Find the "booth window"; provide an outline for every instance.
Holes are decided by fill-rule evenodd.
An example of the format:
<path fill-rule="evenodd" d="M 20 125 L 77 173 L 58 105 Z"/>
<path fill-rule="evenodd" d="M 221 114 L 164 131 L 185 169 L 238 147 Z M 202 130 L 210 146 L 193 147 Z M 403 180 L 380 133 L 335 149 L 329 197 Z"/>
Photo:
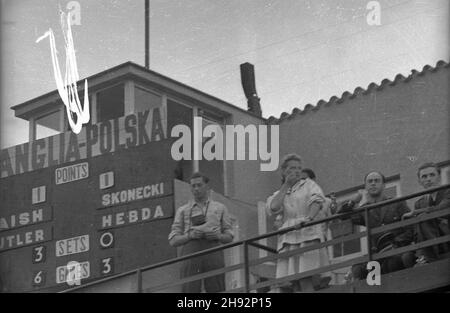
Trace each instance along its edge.
<path fill-rule="evenodd" d="M 211 179 L 210 185 L 213 190 L 220 193 L 224 193 L 224 164 L 223 160 L 209 160 L 203 159 L 199 161 L 199 170 Z M 203 111 L 199 109 L 199 116 L 202 117 L 202 134 L 206 127 L 212 125 L 220 129 L 224 132 L 223 119 L 208 112 Z M 202 151 L 208 141 L 212 140 L 212 137 L 202 137 Z M 217 147 L 213 144 L 211 153 L 216 153 L 215 148 Z M 222 153 L 225 153 L 225 149 L 223 149 Z"/>
<path fill-rule="evenodd" d="M 36 139 L 40 139 L 58 134 L 61 132 L 60 127 L 60 122 L 62 117 L 61 114 L 61 110 L 51 112 L 47 113 L 35 119 L 36 131 Z"/>
<path fill-rule="evenodd" d="M 137 112 L 141 112 L 158 107 L 162 106 L 162 96 L 159 95 L 155 93 L 149 91 L 141 87 L 137 86 L 136 85 L 134 90 L 135 104 L 135 111 Z"/>
<path fill-rule="evenodd" d="M 115 119 L 124 116 L 125 109 L 124 96 L 124 84 L 121 84 L 102 90 L 97 93 L 97 123 L 113 119 Z"/>

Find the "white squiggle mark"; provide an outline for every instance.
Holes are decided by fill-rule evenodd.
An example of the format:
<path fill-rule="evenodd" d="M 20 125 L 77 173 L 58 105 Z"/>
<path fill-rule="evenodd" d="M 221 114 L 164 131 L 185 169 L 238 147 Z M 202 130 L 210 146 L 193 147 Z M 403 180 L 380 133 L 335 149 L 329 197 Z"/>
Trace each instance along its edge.
<path fill-rule="evenodd" d="M 54 72 L 54 76 L 56 83 L 58 92 L 62 100 L 66 107 L 66 111 L 70 127 L 75 134 L 80 133 L 83 124 L 89 123 L 90 117 L 89 109 L 88 86 L 87 80 L 85 80 L 84 93 L 84 102 L 82 108 L 77 91 L 77 81 L 79 80 L 79 76 L 78 72 L 70 21 L 71 17 L 71 13 L 67 14 L 61 12 L 61 25 L 65 43 L 66 61 L 66 72 L 63 81 L 60 69 L 55 42 L 54 34 L 51 28 L 42 36 L 36 40 L 36 44 L 49 36 L 53 68 Z M 76 122 L 74 119 L 74 114 L 76 117 Z"/>

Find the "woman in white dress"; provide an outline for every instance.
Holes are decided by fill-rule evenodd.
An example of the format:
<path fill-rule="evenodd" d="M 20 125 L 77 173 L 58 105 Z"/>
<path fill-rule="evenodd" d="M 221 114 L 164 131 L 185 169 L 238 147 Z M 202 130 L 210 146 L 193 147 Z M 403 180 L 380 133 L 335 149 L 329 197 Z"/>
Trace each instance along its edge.
<path fill-rule="evenodd" d="M 282 214 L 282 225 L 280 229 L 286 228 L 319 218 L 321 209 L 324 202 L 325 198 L 321 189 L 314 181 L 308 178 L 304 179 L 301 178 L 302 164 L 301 158 L 295 154 L 290 154 L 285 156 L 281 165 L 282 179 L 283 183 L 280 189 L 267 199 L 267 214 L 274 215 Z M 277 259 L 276 278 L 279 278 L 315 269 L 329 264 L 326 249 L 322 248 L 295 255 L 291 257 Z M 278 237 L 278 249 L 279 253 L 290 251 L 303 247 L 319 243 L 324 241 L 324 235 L 322 225 L 319 224 L 312 226 L 289 232 Z M 299 281 L 300 290 L 304 292 L 313 291 L 313 286 L 312 277 L 307 277 Z"/>

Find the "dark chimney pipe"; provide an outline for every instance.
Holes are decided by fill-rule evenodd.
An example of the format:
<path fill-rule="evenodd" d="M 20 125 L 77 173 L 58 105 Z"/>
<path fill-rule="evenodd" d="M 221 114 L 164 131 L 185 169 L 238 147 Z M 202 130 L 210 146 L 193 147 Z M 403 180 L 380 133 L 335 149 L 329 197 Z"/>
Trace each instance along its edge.
<path fill-rule="evenodd" d="M 241 79 L 242 86 L 248 103 L 248 111 L 253 113 L 258 116 L 262 116 L 261 106 L 260 103 L 260 99 L 257 95 L 255 83 L 255 77 L 254 66 L 249 63 L 245 63 L 240 65 Z"/>

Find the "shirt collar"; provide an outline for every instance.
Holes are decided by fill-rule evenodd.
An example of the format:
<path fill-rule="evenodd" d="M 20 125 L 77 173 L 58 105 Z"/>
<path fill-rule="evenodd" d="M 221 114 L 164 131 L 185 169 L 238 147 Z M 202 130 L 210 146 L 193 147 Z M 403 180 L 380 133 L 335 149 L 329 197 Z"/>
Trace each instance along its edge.
<path fill-rule="evenodd" d="M 195 205 L 199 206 L 197 202 L 193 199 L 191 199 L 188 203 L 188 207 L 189 209 L 193 209 Z M 205 203 L 206 205 L 207 206 L 208 206 L 211 200 L 210 197 L 208 197 Z"/>
<path fill-rule="evenodd" d="M 366 200 L 364 204 L 372 204 L 385 201 L 391 198 L 383 194 L 380 199 L 380 200 L 376 202 L 373 198 L 366 197 Z"/>
<path fill-rule="evenodd" d="M 306 183 L 307 179 L 302 179 L 295 184 L 295 185 L 290 188 L 289 193 L 291 193 L 299 189 Z"/>

